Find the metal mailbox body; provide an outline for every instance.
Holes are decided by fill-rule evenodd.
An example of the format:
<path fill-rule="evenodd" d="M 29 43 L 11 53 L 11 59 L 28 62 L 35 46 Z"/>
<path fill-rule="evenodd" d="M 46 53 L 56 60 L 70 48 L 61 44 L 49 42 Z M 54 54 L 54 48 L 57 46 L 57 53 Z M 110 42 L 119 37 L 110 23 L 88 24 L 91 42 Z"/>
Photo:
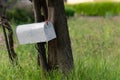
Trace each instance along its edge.
<path fill-rule="evenodd" d="M 42 23 L 37 23 L 29 24 L 21 25 L 17 26 L 16 31 L 17 37 L 20 44 L 27 44 L 41 42 L 47 42 L 55 38 L 56 38 L 56 36 L 53 25 L 51 22 L 45 23 L 47 22 L 40 22 Z"/>

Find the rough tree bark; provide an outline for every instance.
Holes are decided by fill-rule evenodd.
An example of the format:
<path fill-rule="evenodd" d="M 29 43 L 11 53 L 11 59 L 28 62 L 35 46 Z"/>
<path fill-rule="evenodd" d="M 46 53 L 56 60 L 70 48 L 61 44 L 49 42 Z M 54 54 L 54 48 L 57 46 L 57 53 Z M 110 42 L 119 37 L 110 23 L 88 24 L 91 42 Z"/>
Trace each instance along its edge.
<path fill-rule="evenodd" d="M 48 14 L 49 20 L 51 20 L 53 22 L 57 37 L 57 39 L 52 42 L 49 43 L 52 43 L 47 46 L 51 46 L 51 48 L 54 52 L 55 49 L 57 51 L 55 51 L 57 55 L 57 59 L 58 63 L 57 63 L 64 73 L 69 72 L 74 66 L 73 57 L 72 52 L 70 39 L 69 34 L 68 28 L 66 14 L 65 16 L 64 1 L 62 0 L 48 0 Z M 55 53 L 49 52 L 49 56 L 50 55 L 53 57 L 52 62 L 53 64 L 56 59 L 54 55 L 53 54 Z M 52 47 L 53 45 L 55 47 Z"/>
<path fill-rule="evenodd" d="M 40 57 L 38 57 L 43 59 L 41 60 L 40 58 L 40 62 L 41 61 L 46 65 L 41 64 L 43 69 L 46 70 L 52 70 L 56 68 L 57 67 L 58 67 L 65 73 L 69 72 L 74 66 L 73 59 L 72 51 L 71 47 L 71 43 L 70 41 L 68 28 L 66 14 L 65 16 L 64 1 L 62 0 L 47 0 L 48 8 L 48 20 L 52 22 L 53 22 L 57 37 L 57 38 L 48 42 L 48 64 L 47 61 L 46 55 L 44 58 Z M 45 0 L 33 0 L 34 8 L 36 22 L 40 22 L 42 21 L 41 12 L 42 5 L 45 4 Z M 41 49 L 39 45 L 38 48 L 38 52 L 40 49 L 42 54 L 42 51 L 44 56 L 45 52 L 41 50 L 45 50 L 44 49 L 46 48 Z M 46 12 L 47 12 L 46 10 L 45 12 L 44 10 L 44 15 L 47 16 Z M 47 10 L 47 8 L 43 8 L 45 9 Z M 44 46 L 43 44 L 40 45 Z M 46 18 L 47 20 L 47 17 L 45 17 Z"/>
<path fill-rule="evenodd" d="M 44 21 L 47 17 L 47 9 L 46 2 L 45 0 L 32 0 L 34 9 L 35 21 L 36 22 L 40 22 Z M 40 66 L 41 65 L 43 72 L 44 75 L 48 70 L 48 66 L 46 56 L 45 43 L 37 43 L 36 48 L 37 46 L 38 54 L 38 65 Z M 45 14 L 46 16 L 42 15 L 41 10 L 43 10 L 43 14 Z M 45 8 L 45 9 L 44 10 L 44 8 Z"/>

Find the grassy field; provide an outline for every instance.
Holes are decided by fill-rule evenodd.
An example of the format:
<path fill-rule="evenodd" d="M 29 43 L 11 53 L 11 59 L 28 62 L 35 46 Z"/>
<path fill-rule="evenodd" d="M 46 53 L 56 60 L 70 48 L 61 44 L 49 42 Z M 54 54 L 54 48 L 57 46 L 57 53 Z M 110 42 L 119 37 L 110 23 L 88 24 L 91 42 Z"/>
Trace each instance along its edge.
<path fill-rule="evenodd" d="M 50 73 L 53 75 L 47 75 L 49 76 L 45 79 L 48 80 L 120 80 L 120 34 L 120 17 L 119 16 L 107 18 L 99 17 L 77 17 L 69 18 L 68 20 L 69 28 L 72 44 L 75 67 L 75 70 L 66 78 L 59 73 L 60 72 Z M 0 41 L 0 80 L 45 80 L 42 76 L 41 71 L 42 70 L 38 69 L 37 64 L 36 57 L 37 59 L 37 51 L 35 50 L 35 46 L 34 44 L 30 45 L 18 45 L 18 42 L 15 37 L 16 42 L 15 47 L 15 49 L 18 55 L 19 62 L 22 68 L 19 68 L 19 66 L 13 67 L 10 65 L 8 57 L 7 52 L 4 45 L 4 40 L 2 34 L 0 36 L 1 40 Z"/>

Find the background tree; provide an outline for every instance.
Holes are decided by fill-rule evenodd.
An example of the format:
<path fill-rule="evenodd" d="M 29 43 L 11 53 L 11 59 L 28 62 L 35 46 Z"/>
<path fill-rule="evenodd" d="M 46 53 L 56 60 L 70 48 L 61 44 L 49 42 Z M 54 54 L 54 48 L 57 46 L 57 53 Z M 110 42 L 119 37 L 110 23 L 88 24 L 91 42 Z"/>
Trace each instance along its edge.
<path fill-rule="evenodd" d="M 0 0 L 0 16 L 5 13 L 5 12 L 7 8 L 10 8 L 16 4 L 18 0 Z"/>
<path fill-rule="evenodd" d="M 5 4 L 3 0 L 0 0 L 0 17 L 1 17 L 5 10 L 4 5 L 5 7 Z"/>
<path fill-rule="evenodd" d="M 9 58 L 11 62 L 13 65 L 16 64 L 17 64 L 17 54 L 15 53 L 14 46 L 13 35 L 13 31 L 11 26 L 8 21 L 6 17 L 6 13 L 5 15 L 6 11 L 7 3 L 7 0 L 3 0 L 5 1 L 1 0 L 0 3 L 0 12 L 1 10 L 0 15 L 0 23 L 1 21 L 0 25 L 2 25 L 4 35 L 5 39 L 6 47 L 8 52 Z M 6 29 L 8 30 L 8 34 L 7 36 Z"/>

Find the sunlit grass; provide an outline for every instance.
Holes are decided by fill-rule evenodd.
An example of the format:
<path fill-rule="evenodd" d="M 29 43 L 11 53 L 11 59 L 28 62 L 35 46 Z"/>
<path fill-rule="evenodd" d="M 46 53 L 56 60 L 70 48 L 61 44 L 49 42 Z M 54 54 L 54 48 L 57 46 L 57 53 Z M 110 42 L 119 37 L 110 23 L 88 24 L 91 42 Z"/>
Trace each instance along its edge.
<path fill-rule="evenodd" d="M 120 22 L 119 24 L 120 18 L 118 17 L 111 18 L 93 17 L 72 17 L 74 18 L 69 18 L 68 22 L 69 26 L 70 35 L 71 39 L 73 52 L 75 67 L 74 71 L 70 74 L 69 74 L 68 78 L 63 76 L 63 75 L 56 71 L 53 73 L 48 74 L 48 75 L 46 78 L 46 80 L 120 80 L 120 62 L 119 64 L 120 58 Z M 34 44 L 26 45 L 19 45 L 17 40 L 15 36 L 15 49 L 18 55 L 19 65 L 20 63 L 21 68 L 18 66 L 14 67 L 10 64 L 5 46 L 2 45 L 5 43 L 1 43 L 0 46 L 0 80 L 44 80 L 45 78 L 43 77 L 40 69 L 38 69 L 37 64 L 37 52 Z"/>

